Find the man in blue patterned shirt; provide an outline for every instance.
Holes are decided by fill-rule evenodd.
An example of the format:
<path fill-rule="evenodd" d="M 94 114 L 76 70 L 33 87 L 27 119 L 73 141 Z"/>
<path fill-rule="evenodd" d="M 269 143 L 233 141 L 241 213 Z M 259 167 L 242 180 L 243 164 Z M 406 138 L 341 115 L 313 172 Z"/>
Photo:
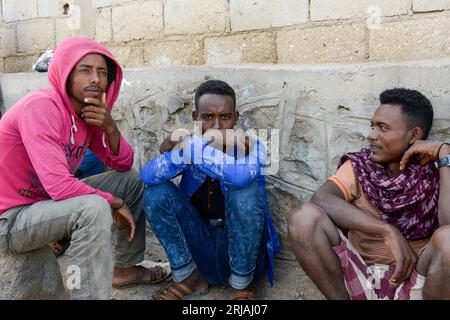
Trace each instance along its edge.
<path fill-rule="evenodd" d="M 268 272 L 269 281 L 273 285 L 274 257 L 280 249 L 280 244 L 267 207 L 264 176 L 265 147 L 262 142 L 245 134 L 240 129 L 234 129 L 240 115 L 236 110 L 236 99 L 234 90 L 225 82 L 216 80 L 209 80 L 198 87 L 195 96 L 195 105 L 196 109 L 193 113 L 193 120 L 201 124 L 202 135 L 185 133 L 175 138 L 173 134 L 165 139 L 160 148 L 161 155 L 154 158 L 142 168 L 141 178 L 146 185 L 144 197 L 144 208 L 148 221 L 164 248 L 171 266 L 174 283 L 156 293 L 153 298 L 159 300 L 172 300 L 183 299 L 186 295 L 206 293 L 209 285 L 229 285 L 235 289 L 233 299 L 254 299 L 254 295 L 248 290 L 248 286 Z M 169 180 L 182 174 L 179 187 Z"/>

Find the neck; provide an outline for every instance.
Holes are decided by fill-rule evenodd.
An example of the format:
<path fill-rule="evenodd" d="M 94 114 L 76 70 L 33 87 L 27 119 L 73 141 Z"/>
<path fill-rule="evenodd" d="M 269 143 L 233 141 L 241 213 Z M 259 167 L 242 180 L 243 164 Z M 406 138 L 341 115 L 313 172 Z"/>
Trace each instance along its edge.
<path fill-rule="evenodd" d="M 389 177 L 392 177 L 390 178 L 397 176 L 400 172 L 400 163 L 401 162 L 398 161 L 394 162 L 388 163 L 384 165 L 386 171 Z"/>
<path fill-rule="evenodd" d="M 82 109 L 84 105 L 77 99 L 71 96 L 69 96 L 71 102 L 74 110 L 77 116 L 80 117 L 81 117 Z"/>

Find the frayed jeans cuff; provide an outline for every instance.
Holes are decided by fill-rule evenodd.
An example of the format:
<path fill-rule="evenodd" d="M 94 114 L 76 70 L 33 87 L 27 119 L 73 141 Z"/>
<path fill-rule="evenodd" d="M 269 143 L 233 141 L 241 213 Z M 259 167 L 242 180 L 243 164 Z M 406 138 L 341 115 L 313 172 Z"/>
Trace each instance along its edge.
<path fill-rule="evenodd" d="M 232 273 L 230 277 L 229 278 L 229 283 L 232 288 L 240 290 L 243 289 L 247 288 L 249 286 L 253 279 L 253 272 L 246 276 L 238 276 Z"/>
<path fill-rule="evenodd" d="M 175 283 L 176 282 L 180 282 L 184 280 L 190 276 L 195 269 L 197 269 L 197 266 L 194 260 L 191 260 L 188 264 L 180 269 L 174 270 L 172 268 L 172 277 Z"/>

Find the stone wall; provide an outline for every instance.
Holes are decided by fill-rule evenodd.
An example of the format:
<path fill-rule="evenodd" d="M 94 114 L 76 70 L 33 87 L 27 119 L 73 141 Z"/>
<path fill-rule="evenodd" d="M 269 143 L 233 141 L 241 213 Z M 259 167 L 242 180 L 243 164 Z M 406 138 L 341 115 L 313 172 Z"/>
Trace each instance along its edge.
<path fill-rule="evenodd" d="M 280 138 L 279 157 L 279 171 L 267 177 L 267 186 L 269 205 L 277 227 L 286 245 L 286 217 L 289 210 L 309 199 L 311 195 L 335 170 L 339 158 L 344 152 L 357 150 L 366 144 L 366 137 L 370 129 L 369 119 L 377 106 L 379 93 L 387 88 L 406 87 L 420 90 L 431 100 L 435 109 L 435 120 L 430 139 L 450 140 L 450 94 L 449 90 L 450 76 L 450 60 L 398 63 L 310 66 L 245 66 L 211 67 L 206 66 L 160 67 L 130 70 L 125 72 L 122 92 L 113 112 L 122 132 L 135 149 L 135 168 L 139 169 L 144 163 L 157 154 L 159 145 L 172 130 L 179 127 L 192 128 L 191 114 L 194 89 L 206 79 L 223 79 L 230 83 L 237 92 L 238 109 L 241 114 L 239 126 L 245 129 L 278 129 Z M 18 74 L 0 75 L 0 87 L 6 109 L 28 92 L 37 88 L 48 86 L 45 74 Z"/>
<path fill-rule="evenodd" d="M 249 63 L 286 64 L 349 63 L 373 61 L 399 61 L 450 57 L 450 0 L 230 0 L 2 0 L 0 27 L 0 72 L 10 73 L 28 71 L 39 55 L 47 49 L 52 49 L 64 38 L 70 35 L 80 34 L 92 37 L 105 44 L 114 52 L 125 67 L 145 67 L 159 65 L 208 65 Z"/>

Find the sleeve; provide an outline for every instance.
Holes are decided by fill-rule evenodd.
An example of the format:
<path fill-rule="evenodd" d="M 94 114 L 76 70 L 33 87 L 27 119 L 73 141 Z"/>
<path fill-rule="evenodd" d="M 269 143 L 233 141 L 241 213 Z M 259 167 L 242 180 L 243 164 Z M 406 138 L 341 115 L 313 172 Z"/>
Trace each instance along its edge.
<path fill-rule="evenodd" d="M 70 169 L 62 146 L 63 142 L 61 138 L 63 132 L 62 115 L 60 110 L 51 102 L 44 100 L 39 101 L 34 100 L 29 108 L 25 108 L 18 121 L 18 125 L 24 146 L 32 164 L 34 169 L 38 176 L 42 185 L 51 198 L 56 201 L 83 195 L 92 194 L 96 194 L 102 197 L 111 203 L 113 198 L 111 194 L 92 188 L 76 178 L 70 173 Z"/>
<path fill-rule="evenodd" d="M 200 137 L 194 136 L 191 139 L 190 150 L 192 160 L 194 158 L 193 165 L 197 166 L 199 170 L 213 178 L 217 179 L 226 185 L 237 189 L 244 188 L 256 178 L 261 173 L 260 170 L 261 163 L 264 163 L 265 155 L 263 144 L 258 141 L 254 144 L 253 148 L 249 154 L 244 157 L 236 158 L 229 155 L 209 145 L 207 141 L 203 140 Z M 193 152 L 199 150 L 202 152 Z"/>
<path fill-rule="evenodd" d="M 161 155 L 154 158 L 145 164 L 141 170 L 140 176 L 143 182 L 148 185 L 155 185 L 160 184 L 169 180 L 177 176 L 185 170 L 188 166 L 183 159 L 183 152 L 176 147 L 169 151 L 165 152 Z"/>
<path fill-rule="evenodd" d="M 350 202 L 358 198 L 358 185 L 351 161 L 352 160 L 347 160 L 337 171 L 335 175 L 329 178 L 328 180 L 334 183 L 341 191 L 344 196 L 346 202 Z"/>
<path fill-rule="evenodd" d="M 134 152 L 133 150 L 121 133 L 120 134 L 119 147 L 119 151 L 118 155 L 114 155 L 109 145 L 109 142 L 106 134 L 99 128 L 94 128 L 94 133 L 89 146 L 90 150 L 95 153 L 99 159 L 109 167 L 115 170 L 122 172 L 130 170 L 132 167 L 134 159 Z"/>

